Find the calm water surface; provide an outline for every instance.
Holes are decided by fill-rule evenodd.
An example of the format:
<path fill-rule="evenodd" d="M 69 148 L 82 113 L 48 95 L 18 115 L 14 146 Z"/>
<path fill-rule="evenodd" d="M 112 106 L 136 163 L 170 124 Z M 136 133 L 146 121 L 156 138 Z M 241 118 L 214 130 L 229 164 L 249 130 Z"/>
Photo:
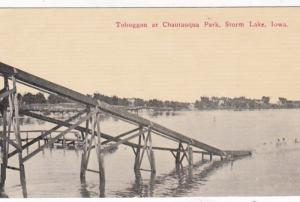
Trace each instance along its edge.
<path fill-rule="evenodd" d="M 175 168 L 174 158 L 170 152 L 164 151 L 155 151 L 157 173 L 155 177 L 147 172 L 142 172 L 141 176 L 136 176 L 133 171 L 134 159 L 134 154 L 131 148 L 120 145 L 116 153 L 105 155 L 106 181 L 105 197 L 153 197 L 190 196 L 244 196 L 261 195 L 265 196 L 276 195 L 299 195 L 300 179 L 300 144 L 293 143 L 296 137 L 300 141 L 300 110 L 296 109 L 286 110 L 236 111 L 215 111 L 179 112 L 174 116 L 151 116 L 145 112 L 141 115 L 145 117 L 211 145 L 224 149 L 250 149 L 254 151 L 253 156 L 231 162 L 209 161 L 200 161 L 201 155 L 194 154 L 195 165 L 192 169 L 187 167 L 179 170 Z M 81 185 L 79 178 L 81 151 L 54 149 L 47 149 L 25 163 L 27 186 L 29 197 L 99 197 L 98 174 L 87 172 L 86 183 Z M 9 197 L 22 197 L 18 172 L 8 170 L 5 192 Z M 103 121 L 101 127 L 104 132 L 115 135 L 135 127 L 113 119 Z M 176 143 L 154 136 L 153 141 L 155 146 L 177 147 Z M 22 129 L 33 129 L 50 128 L 50 124 L 35 123 L 23 125 Z M 89 168 L 96 169 L 97 164 L 95 152 L 92 152 Z M 275 146 L 278 138 L 286 138 L 286 145 Z M 8 164 L 13 165 L 17 162 L 14 157 Z M 143 167 L 149 166 L 145 159 Z"/>

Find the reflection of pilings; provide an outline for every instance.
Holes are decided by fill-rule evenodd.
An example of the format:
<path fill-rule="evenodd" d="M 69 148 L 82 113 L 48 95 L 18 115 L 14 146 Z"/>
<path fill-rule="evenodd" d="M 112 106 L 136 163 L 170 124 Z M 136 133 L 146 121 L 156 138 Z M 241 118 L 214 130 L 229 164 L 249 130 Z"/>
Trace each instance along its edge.
<path fill-rule="evenodd" d="M 135 182 L 133 186 L 133 189 L 135 192 L 136 193 L 140 196 L 143 196 L 141 195 L 143 191 L 143 187 L 142 184 L 143 186 L 141 172 L 138 170 L 136 170 L 135 173 Z"/>
<path fill-rule="evenodd" d="M 137 195 L 141 197 L 152 197 L 154 192 L 155 184 L 156 174 L 153 172 L 150 173 L 150 178 L 148 183 L 143 183 L 143 180 L 141 172 L 138 169 L 135 173 L 135 181 L 133 185 L 133 187 L 128 189 L 129 191 L 133 191 L 135 195 Z"/>
<path fill-rule="evenodd" d="M 179 167 L 179 165 L 182 165 L 182 162 L 184 158 L 188 161 L 189 166 L 193 166 L 193 150 L 190 144 L 187 144 L 187 146 L 185 150 L 182 143 L 183 142 L 179 142 L 179 145 L 177 150 L 175 154 L 174 151 L 171 150 L 172 155 L 175 157 L 175 163 L 176 167 Z"/>
<path fill-rule="evenodd" d="M 208 160 L 204 160 L 196 163 L 192 166 L 188 166 L 184 167 L 180 164 L 174 170 L 167 174 L 159 176 L 153 176 L 146 183 L 142 178 L 141 172 L 135 172 L 135 180 L 131 187 L 124 190 L 118 190 L 115 194 L 122 197 L 132 197 L 137 196 L 141 197 L 164 196 L 170 196 L 174 197 L 178 196 L 182 196 L 194 188 L 198 189 L 198 188 L 207 177 L 212 174 L 218 169 L 230 162 L 226 160 L 222 161 L 215 161 L 211 162 Z M 164 194 L 163 192 L 162 195 L 155 195 L 155 190 L 164 190 Z M 200 170 L 202 166 L 204 166 L 207 165 L 203 170 Z M 167 186 L 166 190 L 160 186 Z M 173 184 L 175 187 L 170 188 Z M 174 179 L 176 183 L 174 183 Z"/>
<path fill-rule="evenodd" d="M 85 179 L 81 180 L 81 186 L 80 193 L 82 198 L 90 198 L 90 196 L 91 198 L 90 193 L 87 189 L 87 185 Z"/>

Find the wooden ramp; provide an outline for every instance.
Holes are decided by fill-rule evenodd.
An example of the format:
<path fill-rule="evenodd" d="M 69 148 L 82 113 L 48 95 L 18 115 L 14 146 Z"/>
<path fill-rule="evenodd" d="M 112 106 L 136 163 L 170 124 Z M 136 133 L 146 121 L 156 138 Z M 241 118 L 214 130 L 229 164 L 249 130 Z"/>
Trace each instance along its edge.
<path fill-rule="evenodd" d="M 117 107 L 115 107 L 70 89 L 5 64 L 0 62 L 0 72 L 4 78 L 4 89 L 1 90 L 0 98 L 1 104 L 1 112 L 4 119 L 9 120 L 4 122 L 3 130 L 1 133 L 1 139 L 2 151 L 5 155 L 1 167 L 1 184 L 4 185 L 8 158 L 18 154 L 19 156 L 19 167 L 23 192 L 24 196 L 27 196 L 24 167 L 23 163 L 41 151 L 43 147 L 37 149 L 23 158 L 22 151 L 63 126 L 68 128 L 55 137 L 49 140 L 45 147 L 73 130 L 77 130 L 81 132 L 82 136 L 85 140 L 85 146 L 83 150 L 81 169 L 81 179 L 85 180 L 85 172 L 89 170 L 87 166 L 91 149 L 96 148 L 97 155 L 99 163 L 99 169 L 100 183 L 105 184 L 102 152 L 122 144 L 132 147 L 136 158 L 134 166 L 135 170 L 141 170 L 140 166 L 145 153 L 148 155 L 150 166 L 150 171 L 155 173 L 156 169 L 153 149 L 170 151 L 175 158 L 176 164 L 180 164 L 186 158 L 191 166 L 193 159 L 192 153 L 202 153 L 202 157 L 205 155 L 210 155 L 211 160 L 213 155 L 218 156 L 222 159 L 242 156 L 251 155 L 251 151 L 225 151 L 192 138 L 173 130 Z M 86 107 L 85 109 L 69 119 L 63 121 L 32 112 L 26 109 L 19 109 L 16 83 L 19 83 L 47 93 L 62 96 L 78 103 Z M 20 126 L 18 122 L 18 114 L 24 115 L 52 123 L 57 124 L 57 126 L 42 134 L 38 137 L 23 145 L 20 136 Z M 105 134 L 100 131 L 100 121 L 99 116 L 100 112 L 108 114 L 122 120 L 138 126 L 136 129 L 121 134 L 117 136 Z M 179 143 L 177 148 L 153 147 L 152 141 L 151 134 L 155 134 Z M 11 126 L 16 136 L 16 141 L 10 140 L 10 132 Z M 16 149 L 12 152 L 8 153 L 8 148 L 10 144 Z M 138 138 L 138 144 L 130 142 L 133 138 Z M 116 142 L 113 145 L 105 146 L 108 142 Z M 9 86 L 8 80 L 12 80 L 12 87 Z M 86 122 L 86 127 L 80 126 Z M 101 138 L 107 139 L 103 142 Z"/>

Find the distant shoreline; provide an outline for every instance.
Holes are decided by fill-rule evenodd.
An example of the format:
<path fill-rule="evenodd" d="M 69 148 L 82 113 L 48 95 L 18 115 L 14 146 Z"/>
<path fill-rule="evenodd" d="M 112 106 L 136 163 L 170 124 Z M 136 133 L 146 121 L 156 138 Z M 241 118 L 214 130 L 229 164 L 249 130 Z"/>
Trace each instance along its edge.
<path fill-rule="evenodd" d="M 88 95 L 88 96 L 100 101 L 111 105 L 128 110 L 139 110 L 145 108 L 151 109 L 155 111 L 169 111 L 196 110 L 232 110 L 236 111 L 249 110 L 274 109 L 289 109 L 300 108 L 300 101 L 289 100 L 283 97 L 279 97 L 277 103 L 270 103 L 270 97 L 266 96 L 262 96 L 261 99 L 248 98 L 243 96 L 241 97 L 209 97 L 203 96 L 198 100 L 194 102 L 181 102 L 177 101 L 167 100 L 152 99 L 146 100 L 139 98 L 121 98 L 117 96 L 109 96 L 103 95 L 99 93 L 95 93 L 92 95 Z M 31 94 L 33 93 L 26 93 L 22 95 L 20 94 L 18 95 L 20 102 L 23 105 L 56 105 L 56 106 L 74 103 L 73 101 L 56 95 L 50 95 L 46 97 L 43 93 Z"/>

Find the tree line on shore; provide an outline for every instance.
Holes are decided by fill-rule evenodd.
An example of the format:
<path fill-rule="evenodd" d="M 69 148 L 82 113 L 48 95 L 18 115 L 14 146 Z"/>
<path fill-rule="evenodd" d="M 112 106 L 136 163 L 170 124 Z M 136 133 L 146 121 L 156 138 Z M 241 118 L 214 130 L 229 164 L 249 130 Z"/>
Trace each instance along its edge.
<path fill-rule="evenodd" d="M 162 108 L 166 108 L 174 110 L 178 110 L 189 109 L 190 103 L 185 102 L 171 101 L 164 101 L 156 99 L 145 100 L 140 98 L 123 98 L 113 95 L 115 96 L 109 96 L 98 93 L 94 93 L 93 95 L 86 95 L 88 96 L 98 100 L 102 101 L 111 105 L 123 106 L 140 107 L 149 107 Z M 46 98 L 44 94 L 39 92 L 35 94 L 28 92 L 29 93 L 19 94 L 19 100 L 20 98 L 22 104 L 26 105 L 31 104 L 55 104 L 73 102 L 69 100 L 60 96 L 51 94 Z"/>
<path fill-rule="evenodd" d="M 195 109 L 202 110 L 227 109 L 241 110 L 246 109 L 266 109 L 289 108 L 300 108 L 300 101 L 292 101 L 282 97 L 279 97 L 277 103 L 270 103 L 270 97 L 264 96 L 260 99 L 253 99 L 245 97 L 236 97 L 232 98 L 228 97 L 207 97 L 203 96 L 198 100 L 193 103 L 174 101 L 163 101 L 158 99 L 154 99 L 146 100 L 139 98 L 123 98 L 116 96 L 109 96 L 98 93 L 95 93 L 91 95 L 86 95 L 112 105 L 122 106 L 139 107 L 146 107 L 165 108 L 175 110 L 186 110 L 190 109 L 193 105 Z M 73 102 L 69 100 L 60 96 L 51 94 L 47 97 L 42 93 L 36 93 L 36 94 L 28 92 L 29 93 L 19 94 L 18 96 L 22 104 L 55 104 Z"/>
<path fill-rule="evenodd" d="M 201 99 L 195 101 L 195 108 L 200 110 L 217 109 L 232 109 L 237 110 L 250 109 L 248 110 L 255 109 L 270 109 L 291 108 L 300 108 L 300 101 L 292 101 L 282 97 L 279 97 L 277 103 L 270 103 L 270 97 L 266 96 L 264 96 L 260 99 L 254 99 L 243 97 L 245 96 L 232 98 L 228 97 L 207 97 L 203 96 L 199 98 Z"/>

